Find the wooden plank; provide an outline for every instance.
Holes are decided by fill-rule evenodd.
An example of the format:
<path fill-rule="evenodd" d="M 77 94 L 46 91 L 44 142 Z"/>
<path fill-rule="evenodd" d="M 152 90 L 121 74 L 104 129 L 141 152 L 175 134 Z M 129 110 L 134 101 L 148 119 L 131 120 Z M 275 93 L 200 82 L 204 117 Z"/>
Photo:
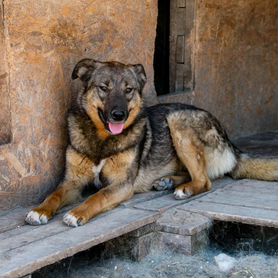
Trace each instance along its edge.
<path fill-rule="evenodd" d="M 274 200 L 274 201 L 278 199 L 278 188 L 275 190 L 267 192 L 262 191 L 264 190 L 259 191 L 252 189 L 254 190 L 235 190 L 232 188 L 231 188 L 227 190 L 223 190 L 221 189 L 217 190 L 217 194 L 222 194 L 220 193 L 226 194 L 239 195 L 243 197 L 245 196 L 247 197 L 263 199 L 264 197 L 264 201 L 270 200 Z"/>
<path fill-rule="evenodd" d="M 58 216 L 60 217 L 56 217 L 47 224 L 48 225 L 35 226 L 35 229 L 33 229 L 33 226 L 27 225 L 23 226 L 29 228 L 27 229 L 26 229 L 24 233 L 18 234 L 11 236 L 5 240 L 0 241 L 0 247 L 1 253 L 4 253 L 10 250 L 25 246 L 33 242 L 37 242 L 45 238 L 53 236 L 57 234 L 68 230 L 72 228 L 67 226 L 62 223 L 62 215 Z"/>
<path fill-rule="evenodd" d="M 272 183 L 268 182 L 270 183 L 266 186 L 258 186 L 255 184 L 252 185 L 248 184 L 241 184 L 235 183 L 234 186 L 232 186 L 228 185 L 228 186 L 224 188 L 220 188 L 216 191 L 221 192 L 230 192 L 236 194 L 241 194 L 258 195 L 265 195 L 265 197 L 269 196 L 274 195 L 276 196 L 278 192 L 278 184 L 277 184 L 273 182 Z"/>
<path fill-rule="evenodd" d="M 186 0 L 177 0 L 177 7 L 180 8 L 186 8 Z"/>
<path fill-rule="evenodd" d="M 185 36 L 183 35 L 177 35 L 176 42 L 176 63 L 179 64 L 184 64 L 184 55 L 185 49 L 184 51 L 185 43 Z"/>
<path fill-rule="evenodd" d="M 133 207 L 138 209 L 154 211 L 163 212 L 172 207 L 177 206 L 184 203 L 189 200 L 176 200 L 173 195 L 174 194 L 170 194 L 144 202 L 143 203 L 135 204 Z"/>
<path fill-rule="evenodd" d="M 25 230 L 25 227 L 23 230 L 22 228 L 25 224 L 25 218 L 27 214 L 33 207 L 28 207 L 26 208 L 22 207 L 18 207 L 18 208 L 8 211 L 2 212 L 0 215 L 0 239 L 5 236 L 1 234 L 10 230 L 12 235 L 13 234 L 13 230 L 17 229 L 19 233 Z M 68 211 L 74 207 L 78 206 L 81 202 L 62 208 L 56 215 L 63 214 L 67 211 Z M 33 226 L 32 226 L 34 230 L 37 227 Z"/>
<path fill-rule="evenodd" d="M 260 192 L 273 194 L 277 194 L 278 186 L 278 182 L 274 182 L 262 181 L 245 179 L 243 180 L 239 180 L 233 183 L 232 183 L 226 187 L 225 188 L 226 190 L 241 191 L 246 191 L 253 192 L 255 191 Z"/>
<path fill-rule="evenodd" d="M 186 2 L 185 17 L 186 15 L 185 34 L 186 34 L 184 52 L 185 59 L 184 64 L 184 88 L 187 89 L 193 89 L 194 84 L 194 71 L 193 73 L 194 67 L 194 60 L 192 60 L 193 56 L 193 51 L 192 51 L 194 43 L 195 37 L 194 23 L 195 13 L 195 0 L 187 0 Z"/>
<path fill-rule="evenodd" d="M 219 188 L 223 188 L 234 182 L 234 180 L 230 178 L 222 178 L 224 179 L 219 179 L 215 181 L 213 181 L 213 188 L 210 192 L 205 192 L 196 196 L 190 197 L 189 199 L 181 200 L 176 200 L 173 195 L 173 192 L 169 193 L 169 191 L 162 191 L 164 192 L 163 196 L 157 198 L 153 198 L 147 201 L 142 202 L 133 204 L 133 207 L 139 209 L 143 209 L 147 210 L 163 212 L 168 209 L 172 207 L 178 206 L 184 203 L 189 202 L 193 200 L 198 199 L 205 195 L 209 194 Z"/>
<path fill-rule="evenodd" d="M 17 227 L 13 229 L 6 231 L 2 233 L 0 233 L 0 241 L 2 241 L 8 238 L 22 234 L 23 234 L 30 231 L 30 229 L 36 229 L 40 227 L 41 226 L 32 226 L 23 224 L 25 225 L 23 226 Z"/>
<path fill-rule="evenodd" d="M 25 224 L 24 220 L 27 213 L 30 209 L 31 208 L 26 208 L 20 207 L 13 210 L 1 213 L 0 220 L 0 233 L 13 229 L 17 228 Z"/>
<path fill-rule="evenodd" d="M 236 182 L 237 182 L 237 181 L 229 177 L 222 177 L 224 178 L 220 178 L 212 181 L 212 191 L 213 191 L 219 188 L 225 188 L 227 185 L 232 184 Z"/>
<path fill-rule="evenodd" d="M 226 204 L 217 204 L 208 202 L 204 202 L 199 199 L 180 206 L 176 209 L 181 209 L 187 211 L 195 212 L 199 213 L 217 220 L 228 221 L 232 221 L 244 223 L 249 224 L 265 226 L 278 228 L 278 211 L 274 210 L 267 210 L 259 208 L 247 207 L 230 205 Z"/>
<path fill-rule="evenodd" d="M 123 202 L 120 206 L 125 207 L 130 207 L 138 203 L 139 203 L 154 199 L 168 194 L 171 194 L 170 191 L 149 191 L 151 192 L 138 193 L 133 196 L 133 198 L 127 201 Z"/>
<path fill-rule="evenodd" d="M 263 187 L 251 186 L 239 185 L 241 186 L 237 186 L 223 189 L 223 190 L 227 190 L 230 192 L 239 192 L 243 193 L 244 192 L 247 194 L 251 194 L 253 193 L 258 195 L 259 194 L 269 195 L 276 194 L 278 193 L 278 185 L 272 186 Z"/>
<path fill-rule="evenodd" d="M 254 192 L 245 192 L 225 190 L 226 191 L 217 191 L 212 193 L 205 196 L 200 199 L 202 201 L 215 203 L 222 204 L 234 205 L 238 206 L 249 207 L 259 208 L 273 210 L 277 210 L 278 208 L 278 199 L 277 195 L 273 194 L 272 195 L 268 194 L 257 194 Z"/>
<path fill-rule="evenodd" d="M 265 182 L 257 181 L 246 180 L 242 181 L 238 181 L 232 184 L 220 189 L 214 191 L 199 200 L 204 201 L 218 203 L 234 205 L 254 207 L 276 210 L 278 210 L 278 185 L 274 182 Z"/>
<path fill-rule="evenodd" d="M 176 92 L 182 92 L 193 88 L 193 73 L 194 61 L 191 60 L 192 56 L 192 45 L 194 38 L 193 32 L 195 32 L 194 28 L 195 6 L 195 0 L 178 1 L 180 0 L 174 0 L 170 2 L 170 45 L 169 68 L 169 87 L 171 93 Z"/>
<path fill-rule="evenodd" d="M 58 261 L 62 259 L 73 255 L 78 252 L 91 248 L 93 246 L 111 239 L 122 235 L 148 224 L 152 223 L 157 220 L 159 214 L 155 212 L 125 208 L 119 208 L 114 210 L 102 217 L 97 218 L 85 225 L 77 228 L 70 228 L 66 231 L 31 243 L 27 245 L 4 252 L 0 251 L 0 277 L 4 278 L 19 277 L 29 274 L 40 268 Z"/>

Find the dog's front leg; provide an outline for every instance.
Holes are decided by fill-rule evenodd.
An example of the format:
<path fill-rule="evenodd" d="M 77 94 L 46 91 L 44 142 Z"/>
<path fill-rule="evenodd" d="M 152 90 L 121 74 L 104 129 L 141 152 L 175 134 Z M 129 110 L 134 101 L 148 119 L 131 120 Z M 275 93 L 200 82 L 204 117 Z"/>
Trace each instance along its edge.
<path fill-rule="evenodd" d="M 63 218 L 64 223 L 70 226 L 75 227 L 82 225 L 86 223 L 92 218 L 99 214 L 112 208 L 118 205 L 122 202 L 131 198 L 134 193 L 132 184 L 128 183 L 121 184 L 113 184 L 97 192 L 97 193 L 90 197 L 82 204 L 78 207 L 65 214 L 64 219 Z"/>
<path fill-rule="evenodd" d="M 54 215 L 60 208 L 66 205 L 73 203 L 81 198 L 81 192 L 85 185 L 92 181 L 94 178 L 94 174 L 92 170 L 94 165 L 92 161 L 86 157 L 84 155 L 80 154 L 70 147 L 68 147 L 66 157 L 66 172 L 64 180 L 60 184 L 55 191 L 51 194 L 37 207 L 31 210 L 27 215 L 25 221 L 32 225 L 37 225 L 46 224 Z"/>

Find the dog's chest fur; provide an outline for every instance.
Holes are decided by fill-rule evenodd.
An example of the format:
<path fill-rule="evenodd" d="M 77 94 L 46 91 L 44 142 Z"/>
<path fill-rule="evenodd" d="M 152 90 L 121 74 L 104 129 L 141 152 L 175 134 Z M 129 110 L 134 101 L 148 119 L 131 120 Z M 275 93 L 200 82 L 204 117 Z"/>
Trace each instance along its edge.
<path fill-rule="evenodd" d="M 94 165 L 101 165 L 101 161 L 109 157 L 113 156 L 130 148 L 134 147 L 136 148 L 144 135 L 145 118 L 141 117 L 129 128 L 120 135 L 116 136 L 111 136 L 105 140 L 101 140 L 97 135 L 97 131 L 94 125 L 87 115 L 73 114 L 73 113 L 69 115 L 69 135 L 71 144 L 78 152 L 83 154 L 93 161 Z"/>
<path fill-rule="evenodd" d="M 106 160 L 107 159 L 102 159 L 99 163 L 98 165 L 94 165 L 92 168 L 92 169 L 94 176 L 94 184 L 98 189 L 102 187 L 102 183 L 100 179 L 100 174 L 105 164 Z"/>

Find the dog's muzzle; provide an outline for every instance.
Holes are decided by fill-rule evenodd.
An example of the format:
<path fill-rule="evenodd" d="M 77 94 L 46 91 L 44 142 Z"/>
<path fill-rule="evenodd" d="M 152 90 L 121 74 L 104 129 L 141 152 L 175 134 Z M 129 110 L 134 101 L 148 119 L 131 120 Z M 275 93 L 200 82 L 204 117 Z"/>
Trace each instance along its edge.
<path fill-rule="evenodd" d="M 100 118 L 103 122 L 108 131 L 113 135 L 118 135 L 122 133 L 123 131 L 125 122 L 128 117 L 128 112 L 121 110 L 115 110 L 117 109 L 112 110 L 109 114 L 109 115 L 108 119 L 105 114 L 102 110 L 99 109 L 98 112 Z"/>

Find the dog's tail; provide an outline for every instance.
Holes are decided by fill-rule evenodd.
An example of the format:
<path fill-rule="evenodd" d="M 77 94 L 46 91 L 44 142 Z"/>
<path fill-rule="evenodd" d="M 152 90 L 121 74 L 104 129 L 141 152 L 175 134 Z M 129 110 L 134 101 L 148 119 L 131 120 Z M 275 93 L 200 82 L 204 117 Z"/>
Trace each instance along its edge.
<path fill-rule="evenodd" d="M 269 159 L 265 158 L 252 158 L 245 154 L 240 154 L 238 161 L 236 166 L 231 173 L 231 176 L 236 179 L 245 178 L 262 180 L 269 181 L 277 181 L 278 179 L 278 159 L 272 158 Z"/>

